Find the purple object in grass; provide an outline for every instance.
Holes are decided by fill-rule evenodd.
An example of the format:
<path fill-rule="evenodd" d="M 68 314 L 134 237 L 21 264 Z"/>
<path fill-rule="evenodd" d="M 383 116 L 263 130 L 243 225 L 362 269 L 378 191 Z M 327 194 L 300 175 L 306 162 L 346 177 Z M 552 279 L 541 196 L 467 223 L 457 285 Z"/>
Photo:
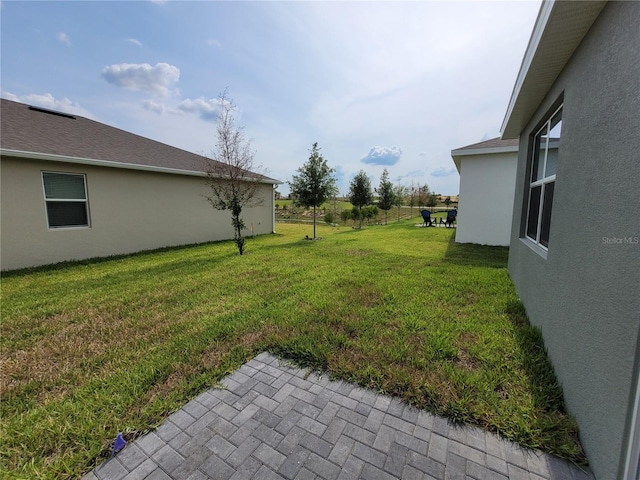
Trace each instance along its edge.
<path fill-rule="evenodd" d="M 123 437 L 123 435 L 121 431 L 120 433 L 118 433 L 116 438 L 114 442 L 113 451 L 114 454 L 118 452 L 124 448 L 126 446 L 127 442 Z"/>

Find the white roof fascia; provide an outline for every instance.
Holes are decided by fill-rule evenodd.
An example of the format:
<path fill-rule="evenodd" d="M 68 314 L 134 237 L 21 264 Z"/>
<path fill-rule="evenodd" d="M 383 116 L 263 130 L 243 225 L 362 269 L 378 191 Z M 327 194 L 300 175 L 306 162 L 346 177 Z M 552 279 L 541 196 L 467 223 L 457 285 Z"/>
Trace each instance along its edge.
<path fill-rule="evenodd" d="M 500 131 L 502 137 L 509 119 L 513 111 L 516 101 L 520 94 L 523 83 L 527 75 L 536 51 L 537 51 L 539 44 L 556 0 L 543 0 L 536 22 L 523 59 L 509 103 Z"/>
<path fill-rule="evenodd" d="M 520 149 L 518 145 L 511 146 L 491 147 L 484 148 L 470 149 L 464 148 L 451 151 L 451 156 L 461 156 L 482 155 L 496 153 L 505 153 L 516 152 Z"/>
<path fill-rule="evenodd" d="M 170 168 L 166 167 L 152 166 L 103 160 L 67 156 L 34 152 L 15 150 L 0 148 L 0 155 L 21 158 L 49 161 L 114 168 L 172 174 L 201 177 L 208 177 L 206 172 Z M 274 184 L 282 184 L 283 182 L 273 179 L 260 179 L 253 177 L 247 177 L 248 182 L 254 180 L 259 183 Z M 220 178 L 225 178 L 221 175 Z"/>
<path fill-rule="evenodd" d="M 569 1 L 559 0 L 543 0 L 539 14 L 521 66 L 501 129 L 501 139 L 517 138 L 548 92 L 557 78 L 571 58 L 596 19 L 606 4 L 608 0 Z"/>

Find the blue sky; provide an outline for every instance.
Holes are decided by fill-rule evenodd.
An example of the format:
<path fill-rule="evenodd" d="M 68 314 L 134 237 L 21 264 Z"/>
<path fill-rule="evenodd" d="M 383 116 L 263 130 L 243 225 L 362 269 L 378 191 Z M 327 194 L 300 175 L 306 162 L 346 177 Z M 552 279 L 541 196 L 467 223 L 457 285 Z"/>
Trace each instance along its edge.
<path fill-rule="evenodd" d="M 286 182 L 307 159 L 313 142 L 318 142 L 324 157 L 336 169 L 340 191 L 346 194 L 349 179 L 363 168 L 376 186 L 385 167 L 394 183 L 428 185 L 435 192 L 450 195 L 458 194 L 459 178 L 450 155 L 450 150 L 497 136 L 541 1 L 403 2 L 209 2 L 157 1 L 47 2 L 3 0 L 1 4 L 1 60 L 0 83 L 2 97 L 82 115 L 192 152 L 208 154 L 214 146 L 216 99 L 226 87 L 237 108 L 237 118 L 256 153 L 256 162 L 272 177 Z M 289 192 L 285 184 L 278 190 Z"/>

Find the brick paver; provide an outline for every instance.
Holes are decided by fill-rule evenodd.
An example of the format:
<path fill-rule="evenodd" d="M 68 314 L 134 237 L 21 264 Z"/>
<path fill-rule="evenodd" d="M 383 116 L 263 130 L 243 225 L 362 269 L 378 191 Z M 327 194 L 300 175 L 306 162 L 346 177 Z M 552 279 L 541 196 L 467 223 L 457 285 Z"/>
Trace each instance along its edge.
<path fill-rule="evenodd" d="M 310 479 L 324 480 L 345 479 L 434 479 L 491 480 L 495 479 L 554 480 L 594 480 L 592 475 L 570 463 L 538 451 L 525 450 L 490 433 L 475 428 L 450 425 L 447 420 L 413 408 L 396 399 L 288 366 L 272 355 L 263 352 L 222 381 L 225 389 L 213 389 L 200 395 L 172 415 L 156 430 L 129 444 L 115 456 L 86 475 L 83 480 L 220 479 L 283 479 L 287 480 Z"/>

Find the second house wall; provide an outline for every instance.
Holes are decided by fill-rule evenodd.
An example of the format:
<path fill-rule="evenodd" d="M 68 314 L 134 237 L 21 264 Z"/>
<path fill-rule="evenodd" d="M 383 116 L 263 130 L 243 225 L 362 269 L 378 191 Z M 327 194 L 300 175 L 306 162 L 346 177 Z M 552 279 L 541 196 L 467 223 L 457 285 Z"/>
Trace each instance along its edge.
<path fill-rule="evenodd" d="M 461 177 L 459 210 L 456 234 L 456 242 L 508 246 L 510 241 L 511 226 L 517 157 L 517 152 L 467 156 L 461 160 Z"/>
<path fill-rule="evenodd" d="M 2 158 L 2 269 L 12 269 L 54 263 L 66 260 L 82 259 L 128 253 L 163 247 L 230 239 L 233 235 L 230 212 L 214 210 L 204 197 L 208 192 L 204 178 L 200 177 L 19 159 Z M 89 206 L 90 228 L 48 229 L 42 183 L 41 171 L 77 173 L 85 174 Z M 273 217 L 272 184 L 261 184 L 258 191 L 263 206 L 245 209 L 243 215 L 247 228 L 246 235 L 257 234 L 271 233 L 273 229 Z"/>

